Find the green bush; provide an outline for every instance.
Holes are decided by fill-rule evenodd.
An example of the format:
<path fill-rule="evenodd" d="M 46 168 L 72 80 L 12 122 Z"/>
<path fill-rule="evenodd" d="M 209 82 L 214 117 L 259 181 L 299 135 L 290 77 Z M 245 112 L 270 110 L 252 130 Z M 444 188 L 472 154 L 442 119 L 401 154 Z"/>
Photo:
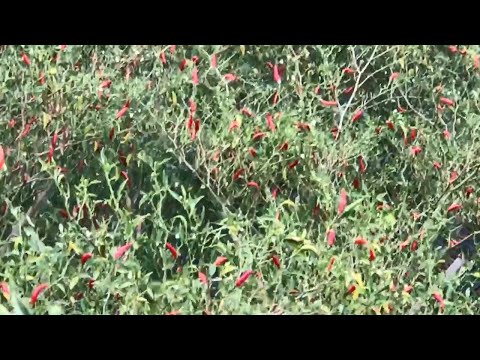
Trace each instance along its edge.
<path fill-rule="evenodd" d="M 465 255 L 466 263 L 455 276 L 447 278 L 444 271 L 463 244 L 476 239 L 478 206 L 476 191 L 480 165 L 480 129 L 478 47 L 428 46 L 3 46 L 0 50 L 0 276 L 1 288 L 0 311 L 6 313 L 61 314 L 453 314 L 478 314 L 479 304 L 475 288 L 479 274 L 473 254 Z"/>

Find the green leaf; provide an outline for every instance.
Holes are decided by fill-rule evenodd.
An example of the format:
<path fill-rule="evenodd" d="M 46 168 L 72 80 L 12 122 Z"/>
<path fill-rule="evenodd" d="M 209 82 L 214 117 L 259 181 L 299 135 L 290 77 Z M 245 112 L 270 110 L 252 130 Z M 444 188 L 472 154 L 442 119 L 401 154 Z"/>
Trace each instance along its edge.
<path fill-rule="evenodd" d="M 312 244 L 310 243 L 306 243 L 298 250 L 303 251 L 310 251 L 317 255 L 318 256 L 320 256 L 320 252 L 318 248 Z"/>
<path fill-rule="evenodd" d="M 70 281 L 69 285 L 69 289 L 71 290 L 76 286 L 79 281 L 79 276 L 74 276 Z"/>
<path fill-rule="evenodd" d="M 1 304 L 0 305 L 0 315 L 11 315 L 7 308 Z"/>
<path fill-rule="evenodd" d="M 12 304 L 14 309 L 14 313 L 17 315 L 31 315 L 30 311 L 28 307 L 25 303 L 27 303 L 29 299 L 21 299 L 17 296 L 16 295 L 12 296 Z"/>
<path fill-rule="evenodd" d="M 123 283 L 117 288 L 122 289 L 132 286 L 134 283 L 130 281 L 128 281 Z"/>
<path fill-rule="evenodd" d="M 395 225 L 397 221 L 393 213 L 390 212 L 384 216 L 384 223 L 387 229 L 388 228 L 393 228 Z"/>
<path fill-rule="evenodd" d="M 212 265 L 209 265 L 208 272 L 209 277 L 212 277 L 215 273 L 217 269 L 217 268 L 214 264 L 210 264 Z"/>
<path fill-rule="evenodd" d="M 48 314 L 51 315 L 63 315 L 64 313 L 63 308 L 59 305 L 54 305 L 56 304 L 49 306 L 48 310 Z"/>

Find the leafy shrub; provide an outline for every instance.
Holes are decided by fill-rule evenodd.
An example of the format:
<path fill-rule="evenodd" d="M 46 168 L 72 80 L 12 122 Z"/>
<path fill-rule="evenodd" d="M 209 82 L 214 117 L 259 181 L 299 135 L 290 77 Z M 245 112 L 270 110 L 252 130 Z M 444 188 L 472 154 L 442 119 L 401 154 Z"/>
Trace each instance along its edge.
<path fill-rule="evenodd" d="M 0 86 L 0 158 L 0 250 L 1 312 L 42 314 L 267 314 L 389 314 L 478 313 L 476 257 L 469 255 L 463 269 L 451 279 L 444 276 L 451 252 L 476 236 L 478 204 L 475 194 L 480 155 L 477 143 L 480 133 L 478 47 L 428 46 L 10 46 L 1 47 Z"/>

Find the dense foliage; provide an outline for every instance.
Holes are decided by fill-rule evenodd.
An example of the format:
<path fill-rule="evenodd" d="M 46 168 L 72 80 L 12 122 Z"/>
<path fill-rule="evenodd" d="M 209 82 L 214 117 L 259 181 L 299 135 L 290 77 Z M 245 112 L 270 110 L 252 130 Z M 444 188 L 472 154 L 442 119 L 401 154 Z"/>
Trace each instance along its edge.
<path fill-rule="evenodd" d="M 476 193 L 480 164 L 479 50 L 477 46 L 86 46 L 2 46 L 0 68 L 0 289 L 0 313 L 77 314 L 478 314 L 479 303 L 475 288 L 479 274 L 474 252 L 479 210 Z M 467 261 L 455 276 L 445 277 L 445 270 L 458 255 Z"/>

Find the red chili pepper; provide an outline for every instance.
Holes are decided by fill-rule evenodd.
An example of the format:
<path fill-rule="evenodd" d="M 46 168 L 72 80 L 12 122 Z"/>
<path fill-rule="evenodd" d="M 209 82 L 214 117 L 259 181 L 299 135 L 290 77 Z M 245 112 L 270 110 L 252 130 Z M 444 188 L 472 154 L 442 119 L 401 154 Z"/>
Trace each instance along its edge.
<path fill-rule="evenodd" d="M 28 66 L 30 66 L 31 62 L 29 58 L 25 52 L 22 52 L 22 59 L 24 63 Z"/>
<path fill-rule="evenodd" d="M 466 197 L 468 198 L 474 191 L 473 187 L 469 186 L 468 186 L 465 191 Z"/>
<path fill-rule="evenodd" d="M 2 146 L 0 144 L 0 172 L 4 166 L 5 162 L 5 154 Z"/>
<path fill-rule="evenodd" d="M 130 105 L 130 101 L 128 100 L 127 100 L 126 104 L 118 111 L 116 115 L 116 119 L 118 119 L 125 115 L 126 113 L 129 109 Z"/>
<path fill-rule="evenodd" d="M 397 107 L 399 113 L 405 113 L 407 110 L 402 107 L 403 106 L 398 105 L 398 109 Z"/>
<path fill-rule="evenodd" d="M 277 211 L 276 216 L 277 221 L 280 221 L 281 215 L 281 211 L 279 211 L 281 210 Z"/>
<path fill-rule="evenodd" d="M 411 251 L 416 251 L 418 248 L 418 243 L 415 239 L 415 241 L 413 241 L 411 247 Z"/>
<path fill-rule="evenodd" d="M 279 148 L 279 150 L 283 151 L 287 151 L 289 146 L 288 142 L 287 141 L 283 143 Z"/>
<path fill-rule="evenodd" d="M 197 65 L 199 64 L 199 57 L 197 55 L 193 55 L 191 59 L 194 64 Z"/>
<path fill-rule="evenodd" d="M 320 92 L 320 86 L 316 86 L 314 90 L 314 92 L 317 96 Z"/>
<path fill-rule="evenodd" d="M 236 288 L 237 287 L 241 287 L 249 278 L 254 272 L 253 270 L 248 270 L 243 273 L 243 274 L 238 277 L 235 283 Z"/>
<path fill-rule="evenodd" d="M 53 137 L 52 135 L 52 139 L 51 146 L 54 148 L 56 148 L 58 140 L 58 136 L 57 132 L 54 132 Z"/>
<path fill-rule="evenodd" d="M 413 286 L 411 285 L 405 285 L 403 291 L 409 294 L 413 291 Z"/>
<path fill-rule="evenodd" d="M 274 265 L 279 269 L 281 268 L 281 266 L 279 258 L 277 255 L 272 255 L 271 258 Z"/>
<path fill-rule="evenodd" d="M 342 187 L 340 194 L 340 198 L 338 206 L 338 215 L 341 215 L 344 211 L 346 207 L 347 203 L 347 193 L 345 189 L 343 188 Z"/>
<path fill-rule="evenodd" d="M 255 187 L 256 189 L 260 189 L 260 188 L 259 184 L 254 181 L 251 181 L 247 183 L 247 186 L 250 187 Z"/>
<path fill-rule="evenodd" d="M 109 88 L 111 86 L 112 82 L 111 80 L 105 80 L 101 83 L 101 87 L 102 89 L 106 88 Z"/>
<path fill-rule="evenodd" d="M 279 97 L 278 93 L 276 90 L 273 97 L 273 105 L 276 105 L 278 101 Z"/>
<path fill-rule="evenodd" d="M 357 237 L 354 242 L 356 244 L 354 245 L 363 246 L 368 244 L 368 241 L 365 239 L 361 237 Z"/>
<path fill-rule="evenodd" d="M 20 135 L 20 138 L 25 138 L 29 133 L 31 129 L 31 125 L 32 124 L 28 123 L 26 124 L 24 129 Z"/>
<path fill-rule="evenodd" d="M 66 49 L 67 45 L 60 45 L 60 50 L 63 51 Z"/>
<path fill-rule="evenodd" d="M 187 62 L 186 58 L 185 60 L 184 58 L 180 63 L 179 67 L 182 72 L 185 69 Z"/>
<path fill-rule="evenodd" d="M 335 107 L 337 106 L 337 102 L 335 101 L 329 101 L 321 99 L 320 98 L 320 102 L 321 102 L 323 106 L 328 107 Z"/>
<path fill-rule="evenodd" d="M 47 163 L 50 163 L 53 157 L 54 153 L 54 148 L 51 146 L 50 145 L 48 154 L 47 159 Z"/>
<path fill-rule="evenodd" d="M 266 119 L 267 125 L 273 133 L 274 132 L 275 132 L 276 127 L 273 121 L 273 119 L 270 113 L 267 113 L 266 115 Z"/>
<path fill-rule="evenodd" d="M 445 139 L 445 140 L 449 140 L 451 137 L 451 136 L 450 132 L 446 129 L 443 131 L 443 135 Z"/>
<path fill-rule="evenodd" d="M 238 129 L 240 127 L 240 123 L 236 120 L 233 120 L 230 124 L 228 130 L 228 132 L 230 132 L 235 129 Z"/>
<path fill-rule="evenodd" d="M 441 97 L 440 100 L 441 103 L 446 105 L 449 106 L 454 106 L 454 101 L 445 97 Z"/>
<path fill-rule="evenodd" d="M 348 87 L 347 89 L 345 89 L 343 93 L 346 95 L 350 95 L 353 91 L 354 90 L 354 86 L 352 86 Z"/>
<path fill-rule="evenodd" d="M 462 208 L 462 205 L 461 205 L 457 203 L 453 203 L 448 207 L 447 212 L 453 212 L 458 210 Z"/>
<path fill-rule="evenodd" d="M 359 189 L 360 187 L 360 179 L 357 177 L 356 176 L 352 182 L 352 186 L 356 189 Z"/>
<path fill-rule="evenodd" d="M 41 85 L 45 84 L 45 74 L 42 72 L 40 72 L 39 81 Z"/>
<path fill-rule="evenodd" d="M 480 65 L 480 57 L 479 55 L 475 55 L 474 58 L 474 69 L 478 69 Z"/>
<path fill-rule="evenodd" d="M 336 260 L 337 259 L 333 256 L 330 260 L 327 268 L 327 272 L 331 272 L 331 271 Z"/>
<path fill-rule="evenodd" d="M 391 82 L 397 79 L 399 75 L 399 73 L 397 72 L 395 72 L 391 74 L 389 80 Z"/>
<path fill-rule="evenodd" d="M 415 156 L 422 152 L 422 151 L 421 147 L 417 146 L 413 146 L 410 150 L 411 154 L 414 156 Z"/>
<path fill-rule="evenodd" d="M 299 160 L 297 159 L 295 160 L 291 163 L 288 165 L 289 169 L 293 169 L 299 164 Z"/>
<path fill-rule="evenodd" d="M 234 181 L 238 179 L 243 173 L 246 170 L 242 168 L 238 169 L 233 175 L 233 179 Z"/>
<path fill-rule="evenodd" d="M 369 251 L 369 261 L 374 261 L 376 259 L 376 255 L 373 248 L 370 248 Z"/>
<path fill-rule="evenodd" d="M 199 83 L 198 72 L 198 68 L 195 66 L 193 69 L 191 74 L 192 82 L 194 85 L 198 85 Z"/>
<path fill-rule="evenodd" d="M 193 128 L 194 124 L 193 115 L 190 115 L 188 120 L 187 123 L 187 129 L 191 130 Z"/>
<path fill-rule="evenodd" d="M 198 273 L 198 277 L 199 281 L 203 284 L 207 284 L 208 282 L 206 274 L 203 274 L 205 273 L 199 271 Z"/>
<path fill-rule="evenodd" d="M 348 67 L 343 69 L 343 73 L 350 75 L 354 74 L 356 71 L 353 69 Z"/>
<path fill-rule="evenodd" d="M 244 107 L 241 111 L 242 113 L 243 114 L 249 117 L 252 117 L 253 115 L 251 111 L 247 108 Z"/>
<path fill-rule="evenodd" d="M 415 141 L 415 140 L 417 136 L 417 132 L 416 128 L 411 128 L 411 130 L 410 137 L 412 142 Z"/>
<path fill-rule="evenodd" d="M 82 300 L 84 297 L 84 296 L 83 292 L 78 292 L 74 295 L 74 299 L 78 301 Z"/>
<path fill-rule="evenodd" d="M 257 155 L 257 153 L 255 149 L 251 147 L 250 146 L 249 150 L 248 150 L 252 157 L 256 157 Z"/>
<path fill-rule="evenodd" d="M 386 122 L 387 126 L 390 130 L 394 130 L 395 129 L 394 124 L 391 120 L 387 120 Z"/>
<path fill-rule="evenodd" d="M 253 134 L 253 140 L 263 139 L 261 138 L 265 137 L 266 134 L 263 132 L 257 132 Z"/>
<path fill-rule="evenodd" d="M 9 298 L 10 300 L 10 290 L 8 284 L 5 282 L 1 282 L 0 285 L 0 291 L 8 302 Z"/>
<path fill-rule="evenodd" d="M 92 253 L 84 253 L 81 258 L 81 263 L 82 265 L 86 263 L 93 255 Z"/>
<path fill-rule="evenodd" d="M 160 54 L 160 58 L 163 65 L 165 65 L 167 61 L 166 58 L 165 53 L 162 51 Z"/>
<path fill-rule="evenodd" d="M 443 311 L 445 308 L 445 302 L 441 294 L 437 292 L 436 292 L 432 294 L 436 302 L 438 302 L 440 305 L 440 307 Z"/>
<path fill-rule="evenodd" d="M 214 265 L 218 267 L 224 265 L 227 261 L 228 260 L 227 257 L 221 256 L 220 256 L 215 260 Z"/>
<path fill-rule="evenodd" d="M 129 187 L 131 187 L 131 180 L 128 175 L 127 171 L 121 171 L 121 176 L 126 180 Z"/>
<path fill-rule="evenodd" d="M 337 127 L 334 127 L 330 130 L 334 139 L 337 140 L 339 135 L 339 132 Z"/>
<path fill-rule="evenodd" d="M 119 163 L 120 162 L 123 166 L 127 166 L 127 160 L 126 162 L 127 158 L 126 157 L 120 149 L 118 152 Z"/>
<path fill-rule="evenodd" d="M 192 117 L 195 113 L 197 108 L 197 106 L 194 100 L 193 99 L 189 99 L 189 108 L 190 114 Z"/>
<path fill-rule="evenodd" d="M 92 289 L 94 287 L 95 279 L 91 278 L 93 279 L 90 279 L 87 285 L 89 289 Z"/>
<path fill-rule="evenodd" d="M 170 252 L 173 258 L 173 259 L 177 259 L 178 255 L 177 251 L 173 245 L 171 243 L 167 242 L 166 242 L 165 246 Z"/>
<path fill-rule="evenodd" d="M 69 218 L 68 212 L 64 209 L 61 209 L 60 211 L 59 209 L 59 215 L 64 218 L 66 219 L 70 219 Z"/>
<path fill-rule="evenodd" d="M 274 187 L 271 192 L 273 199 L 276 199 L 278 195 L 278 193 L 280 189 L 278 187 Z"/>
<path fill-rule="evenodd" d="M 200 120 L 198 119 L 196 119 L 190 127 L 191 139 L 193 141 L 194 141 L 199 131 L 200 127 Z"/>
<path fill-rule="evenodd" d="M 167 317 L 167 315 L 170 316 L 181 315 L 181 312 L 177 310 L 176 311 L 172 311 L 165 314 Z"/>
<path fill-rule="evenodd" d="M 126 243 L 125 245 L 118 247 L 114 255 L 114 259 L 118 260 L 118 259 L 122 258 L 127 251 L 133 246 L 133 243 Z"/>
<path fill-rule="evenodd" d="M 366 172 L 366 165 L 364 161 L 363 156 L 360 156 L 359 159 L 359 167 L 360 171 L 362 174 Z"/>
<path fill-rule="evenodd" d="M 458 177 L 458 173 L 456 171 L 452 171 L 450 175 L 449 184 L 451 184 L 456 181 Z"/>
<path fill-rule="evenodd" d="M 328 246 L 333 246 L 335 242 L 336 236 L 335 231 L 332 229 L 330 229 L 327 233 L 327 242 Z"/>
<path fill-rule="evenodd" d="M 38 300 L 39 295 L 49 287 L 49 285 L 45 283 L 37 286 L 33 291 L 31 295 L 31 298 L 30 303 L 33 305 L 35 305 Z"/>
<path fill-rule="evenodd" d="M 216 55 L 215 53 L 211 55 L 211 67 L 213 68 L 217 68 L 217 60 Z"/>
<path fill-rule="evenodd" d="M 457 46 L 451 45 L 449 46 L 448 47 L 449 51 L 454 54 L 457 53 L 458 49 Z"/>
<path fill-rule="evenodd" d="M 228 73 L 229 74 L 225 74 L 224 77 L 225 81 L 230 82 L 235 81 L 237 79 L 235 75 Z"/>
<path fill-rule="evenodd" d="M 359 120 L 363 115 L 363 111 L 361 110 L 358 111 L 354 114 L 352 118 L 352 122 L 355 122 Z"/>
<path fill-rule="evenodd" d="M 409 244 L 409 239 L 406 240 L 400 244 L 400 250 L 402 250 L 406 248 Z"/>
<path fill-rule="evenodd" d="M 310 125 L 308 123 L 304 123 L 300 122 L 296 124 L 297 129 L 305 131 L 311 131 Z"/>
<path fill-rule="evenodd" d="M 115 127 L 112 127 L 109 133 L 109 138 L 112 143 L 113 139 L 115 131 Z"/>
<path fill-rule="evenodd" d="M 273 78 L 275 83 L 280 84 L 281 82 L 281 77 L 279 73 L 278 65 L 274 65 L 273 68 Z"/>
<path fill-rule="evenodd" d="M 355 285 L 351 285 L 348 289 L 347 292 L 348 294 L 352 294 L 356 289 L 356 286 Z"/>
<path fill-rule="evenodd" d="M 78 213 L 79 207 L 80 209 L 79 205 L 75 205 L 72 211 L 72 217 L 76 218 Z"/>

